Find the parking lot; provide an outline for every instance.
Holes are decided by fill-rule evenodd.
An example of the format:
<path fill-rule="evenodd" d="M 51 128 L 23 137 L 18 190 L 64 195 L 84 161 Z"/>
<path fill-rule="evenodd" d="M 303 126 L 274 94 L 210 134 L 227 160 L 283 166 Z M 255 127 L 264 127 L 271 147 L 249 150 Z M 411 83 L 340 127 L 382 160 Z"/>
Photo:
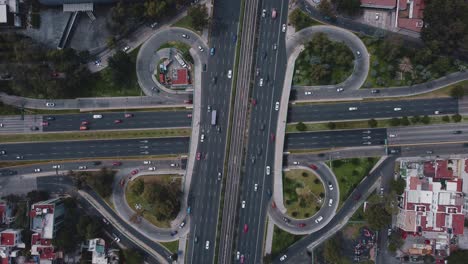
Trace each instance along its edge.
<path fill-rule="evenodd" d="M 363 15 L 359 21 L 360 22 L 373 26 L 378 27 L 383 29 L 392 30 L 392 29 L 394 25 L 394 12 L 388 11 L 379 10 L 371 9 L 364 9 Z"/>

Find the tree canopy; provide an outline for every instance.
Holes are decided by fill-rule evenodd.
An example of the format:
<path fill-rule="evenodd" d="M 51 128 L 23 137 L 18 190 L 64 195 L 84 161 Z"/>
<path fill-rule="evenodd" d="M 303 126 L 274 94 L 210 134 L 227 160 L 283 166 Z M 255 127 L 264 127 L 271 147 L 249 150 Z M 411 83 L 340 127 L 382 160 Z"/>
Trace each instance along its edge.
<path fill-rule="evenodd" d="M 187 15 L 189 16 L 192 23 L 192 25 L 196 30 L 201 31 L 207 26 L 209 21 L 208 16 L 206 5 L 202 5 L 198 4 L 189 8 L 188 11 Z"/>

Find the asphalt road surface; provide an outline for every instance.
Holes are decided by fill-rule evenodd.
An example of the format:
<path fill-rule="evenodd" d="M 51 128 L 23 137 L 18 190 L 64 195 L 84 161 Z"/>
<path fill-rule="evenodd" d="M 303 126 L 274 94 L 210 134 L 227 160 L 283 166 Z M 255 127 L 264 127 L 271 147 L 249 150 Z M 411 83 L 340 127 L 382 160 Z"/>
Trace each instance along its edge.
<path fill-rule="evenodd" d="M 218 180 L 218 173 L 223 171 L 226 148 L 227 124 L 229 116 L 229 110 L 232 87 L 232 79 L 227 76 L 228 70 L 233 70 L 234 58 L 238 29 L 238 22 L 240 11 L 240 1 L 222 0 L 214 1 L 209 48 L 214 48 L 214 54 L 208 57 L 207 71 L 202 73 L 202 80 L 201 87 L 203 88 L 201 101 L 200 132 L 206 136 L 203 143 L 199 141 L 197 149 L 202 159 L 195 162 L 188 200 L 188 205 L 192 210 L 190 222 L 190 229 L 191 233 L 187 240 L 188 248 L 186 256 L 186 263 L 213 263 L 216 249 L 216 237 L 221 188 L 221 180 Z M 213 110 L 217 110 L 217 126 L 211 126 L 211 118 L 212 112 L 208 111 L 208 106 Z"/>
<path fill-rule="evenodd" d="M 324 104 L 315 104 L 290 107 L 288 111 L 288 122 L 303 122 L 326 121 L 351 120 L 356 119 L 387 118 L 419 115 L 419 116 L 439 114 L 444 115 L 449 115 L 458 113 L 458 100 L 450 98 L 441 98 L 437 99 L 429 99 L 409 100 L 389 101 L 367 102 L 342 103 Z"/>
<path fill-rule="evenodd" d="M 187 153 L 189 142 L 189 138 L 182 137 L 178 138 L 165 138 L 143 139 L 98 140 L 84 141 L 37 142 L 31 143 L 23 143 L 1 144 L 0 151 L 5 151 L 6 155 L 0 155 L 0 161 L 11 160 L 58 160 L 70 158 L 117 157 L 160 155 Z"/>
<path fill-rule="evenodd" d="M 464 123 L 460 124 L 455 124 L 446 124 L 426 126 L 402 127 L 387 129 L 388 133 L 388 141 L 390 145 L 407 145 L 423 143 L 428 143 L 441 144 L 447 142 L 468 142 L 468 124 Z M 438 149 L 438 144 L 433 147 Z"/>
<path fill-rule="evenodd" d="M 89 130 L 123 129 L 134 129 L 157 128 L 191 127 L 191 118 L 187 117 L 192 111 L 155 111 L 153 112 L 114 112 L 77 114 L 57 115 L 48 115 L 43 117 L 43 122 L 47 122 L 43 129 L 44 132 L 68 131 L 74 131 L 79 130 L 82 123 L 86 121 L 90 123 L 86 125 Z M 103 118 L 97 119 L 92 117 L 96 114 L 101 114 Z M 132 114 L 134 117 L 125 118 L 125 114 Z M 54 120 L 47 121 L 48 116 L 54 118 Z M 115 123 L 117 119 L 121 123 Z"/>
<path fill-rule="evenodd" d="M 357 129 L 355 130 L 347 130 L 325 131 L 315 132 L 295 133 L 287 134 L 285 141 L 286 150 L 301 149 L 310 149 L 333 148 L 340 147 L 363 146 L 368 146 L 381 145 L 385 144 L 385 140 L 387 137 L 386 129 Z"/>

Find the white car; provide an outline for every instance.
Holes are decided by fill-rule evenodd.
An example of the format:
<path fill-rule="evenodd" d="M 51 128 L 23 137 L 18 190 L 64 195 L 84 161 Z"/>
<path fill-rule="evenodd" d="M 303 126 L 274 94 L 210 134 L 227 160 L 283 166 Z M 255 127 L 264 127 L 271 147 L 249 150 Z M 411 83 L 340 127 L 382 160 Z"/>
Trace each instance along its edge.
<path fill-rule="evenodd" d="M 262 12 L 262 17 L 265 18 L 266 16 L 266 9 L 263 9 Z"/>
<path fill-rule="evenodd" d="M 360 51 L 356 51 L 357 56 L 360 57 L 361 55 Z"/>
<path fill-rule="evenodd" d="M 298 165 L 301 164 L 297 161 L 294 161 L 293 164 L 294 165 Z"/>
<path fill-rule="evenodd" d="M 227 76 L 230 80 L 232 77 L 232 70 L 229 70 L 227 74 Z"/>
<path fill-rule="evenodd" d="M 114 241 L 118 243 L 119 241 L 120 243 L 120 238 L 116 236 L 114 239 Z"/>
<path fill-rule="evenodd" d="M 156 169 L 156 167 L 149 167 L 148 170 L 151 171 L 155 171 Z"/>
<path fill-rule="evenodd" d="M 392 138 L 396 137 L 396 134 L 389 134 L 389 137 Z"/>
<path fill-rule="evenodd" d="M 440 114 L 440 111 L 434 111 L 435 116 L 436 115 Z"/>
<path fill-rule="evenodd" d="M 123 52 L 127 52 L 130 48 L 129 46 L 125 46 L 123 49 Z"/>
<path fill-rule="evenodd" d="M 206 241 L 205 248 L 207 251 L 209 249 L 210 243 L 209 241 Z"/>
<path fill-rule="evenodd" d="M 153 163 L 150 161 L 143 161 L 143 164 L 146 165 Z"/>
<path fill-rule="evenodd" d="M 240 253 L 238 250 L 236 254 L 236 259 L 239 260 L 240 258 Z"/>
<path fill-rule="evenodd" d="M 400 107 L 396 107 L 395 109 L 394 107 L 394 111 L 401 111 L 401 108 Z"/>
<path fill-rule="evenodd" d="M 259 86 L 262 87 L 263 85 L 263 78 L 260 78 L 259 82 Z"/>
<path fill-rule="evenodd" d="M 333 186 L 330 182 L 329 185 L 329 190 L 333 191 L 331 190 L 333 190 Z"/>
<path fill-rule="evenodd" d="M 211 112 L 211 106 L 209 104 L 207 107 L 207 111 L 210 112 Z"/>
<path fill-rule="evenodd" d="M 270 166 L 266 166 L 266 175 L 270 175 Z"/>
<path fill-rule="evenodd" d="M 282 256 L 281 255 L 280 260 L 281 262 L 287 259 L 287 255 L 286 254 Z"/>
<path fill-rule="evenodd" d="M 282 27 L 282 32 L 286 32 L 286 24 L 283 24 Z"/>
<path fill-rule="evenodd" d="M 41 172 L 41 169 L 39 168 L 35 168 L 37 169 L 34 169 L 35 174 L 36 173 Z"/>
<path fill-rule="evenodd" d="M 355 111 L 359 108 L 356 107 L 349 107 L 349 111 Z"/>
<path fill-rule="evenodd" d="M 53 165 L 52 167 L 53 169 L 57 169 L 61 168 L 61 165 Z"/>
<path fill-rule="evenodd" d="M 331 206 L 332 206 L 333 202 L 333 199 L 329 199 L 329 201 L 328 205 Z"/>
<path fill-rule="evenodd" d="M 244 208 L 245 208 L 246 203 L 244 199 L 241 204 L 241 207 Z"/>
<path fill-rule="evenodd" d="M 53 103 L 47 102 L 46 105 L 48 107 L 54 107 L 55 105 L 55 103 Z"/>
<path fill-rule="evenodd" d="M 276 102 L 275 105 L 275 110 L 278 111 L 279 109 L 279 102 Z"/>
<path fill-rule="evenodd" d="M 202 52 L 205 50 L 200 46 L 198 46 L 198 49 Z"/>
<path fill-rule="evenodd" d="M 311 95 L 313 93 L 310 91 L 305 91 L 305 95 Z"/>
<path fill-rule="evenodd" d="M 205 135 L 203 134 L 201 134 L 200 141 L 200 142 L 204 142 Z"/>
<path fill-rule="evenodd" d="M 94 115 L 93 114 L 93 119 L 101 119 L 102 117 L 102 115 L 98 114 Z"/>
<path fill-rule="evenodd" d="M 341 88 L 337 88 L 336 90 L 337 92 L 341 92 L 345 89 Z"/>
<path fill-rule="evenodd" d="M 189 39 L 189 36 L 185 34 L 182 34 L 182 37 L 188 39 Z"/>
<path fill-rule="evenodd" d="M 87 169 L 87 166 L 79 166 L 78 168 L 79 170 L 83 170 Z"/>
<path fill-rule="evenodd" d="M 258 189 L 258 184 L 254 184 L 254 191 L 257 191 Z"/>
<path fill-rule="evenodd" d="M 277 44 L 274 44 L 273 46 L 273 50 L 277 50 Z"/>
<path fill-rule="evenodd" d="M 316 222 L 317 224 L 323 220 L 323 218 L 324 217 L 320 216 L 315 220 L 315 224 Z"/>
<path fill-rule="evenodd" d="M 185 219 L 184 222 L 183 220 L 179 226 L 180 229 L 184 227 L 185 225 Z"/>

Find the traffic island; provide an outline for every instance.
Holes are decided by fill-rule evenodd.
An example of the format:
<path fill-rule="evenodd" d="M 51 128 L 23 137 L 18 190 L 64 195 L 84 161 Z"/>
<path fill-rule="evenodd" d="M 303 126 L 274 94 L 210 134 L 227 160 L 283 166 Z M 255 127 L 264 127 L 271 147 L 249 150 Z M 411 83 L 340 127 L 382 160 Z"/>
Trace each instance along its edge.
<path fill-rule="evenodd" d="M 315 213 L 319 211 L 324 202 L 325 192 L 324 186 L 321 180 L 309 170 L 299 169 L 292 169 L 283 173 L 283 182 L 284 204 L 287 210 L 286 214 L 296 219 L 303 219 L 312 217 Z"/>
<path fill-rule="evenodd" d="M 125 192 L 125 198 L 129 206 L 135 213 L 131 216 L 130 221 L 136 223 L 140 223 L 143 217 L 145 219 L 157 227 L 164 228 L 171 228 L 170 222 L 175 219 L 181 208 L 181 200 L 182 194 L 180 189 L 182 178 L 178 175 L 150 175 L 146 176 L 141 176 L 127 184 Z"/>

